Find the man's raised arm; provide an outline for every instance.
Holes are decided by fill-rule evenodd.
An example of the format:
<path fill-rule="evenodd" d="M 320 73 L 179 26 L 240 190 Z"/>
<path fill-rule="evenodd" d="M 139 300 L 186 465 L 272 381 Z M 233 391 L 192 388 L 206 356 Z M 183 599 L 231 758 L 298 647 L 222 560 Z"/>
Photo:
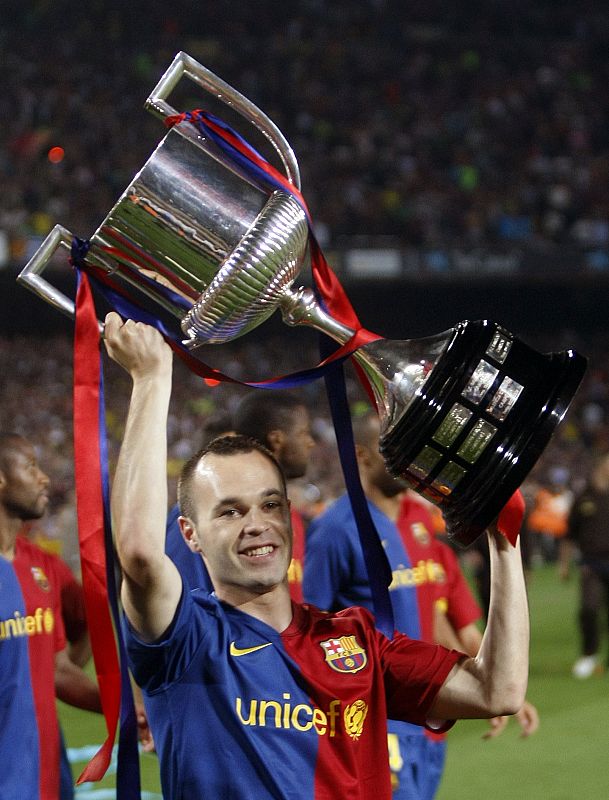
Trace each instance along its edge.
<path fill-rule="evenodd" d="M 519 543 L 514 547 L 494 528 L 488 535 L 491 560 L 491 599 L 487 624 L 477 656 L 463 660 L 454 667 L 438 694 L 430 713 L 430 718 L 445 719 L 492 717 L 517 713 L 524 703 L 528 679 L 529 626 L 527 598 Z"/>
<path fill-rule="evenodd" d="M 122 600 L 128 619 L 143 640 L 152 641 L 161 636 L 171 623 L 181 595 L 182 585 L 178 571 L 164 552 L 167 487 L 166 465 L 167 457 L 166 429 L 172 377 L 172 352 L 155 328 L 128 320 L 124 324 L 118 314 L 112 312 L 107 315 L 104 338 L 108 354 L 131 375 L 133 386 L 125 432 L 112 487 L 111 510 L 118 555 L 123 573 Z"/>

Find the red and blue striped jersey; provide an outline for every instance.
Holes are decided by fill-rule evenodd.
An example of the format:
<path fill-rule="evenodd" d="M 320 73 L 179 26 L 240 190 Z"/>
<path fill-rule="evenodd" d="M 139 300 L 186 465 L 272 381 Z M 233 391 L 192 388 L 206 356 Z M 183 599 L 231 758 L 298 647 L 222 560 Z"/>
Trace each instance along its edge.
<path fill-rule="evenodd" d="M 59 792 L 60 737 L 55 697 L 55 654 L 66 647 L 66 641 L 61 612 L 60 582 L 56 575 L 53 557 L 19 535 L 16 541 L 13 567 L 17 575 L 25 603 L 26 614 L 31 621 L 31 631 L 28 637 L 31 677 L 40 743 L 40 800 L 57 800 Z"/>
<path fill-rule="evenodd" d="M 423 726 L 437 692 L 461 654 L 413 640 L 399 633 L 391 642 L 376 630 L 370 612 L 356 607 L 330 615 L 310 606 L 293 603 L 293 622 L 282 632 L 200 590 L 184 594 L 171 627 L 161 641 L 150 644 L 141 643 L 125 623 L 128 649 L 134 676 L 143 689 L 148 715 L 160 758 L 163 793 L 166 800 L 206 797 L 306 800 L 362 800 L 391 798 L 386 731 L 387 715 Z"/>

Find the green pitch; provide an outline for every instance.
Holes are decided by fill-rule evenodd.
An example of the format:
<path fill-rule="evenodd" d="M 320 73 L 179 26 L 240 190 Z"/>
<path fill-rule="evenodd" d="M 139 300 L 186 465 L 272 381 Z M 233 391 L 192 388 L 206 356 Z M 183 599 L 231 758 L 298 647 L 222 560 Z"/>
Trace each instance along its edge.
<path fill-rule="evenodd" d="M 571 667 L 578 654 L 578 635 L 576 623 L 578 600 L 578 576 L 574 573 L 568 583 L 559 582 L 554 568 L 547 566 L 533 572 L 529 580 L 529 598 L 531 614 L 531 661 L 528 698 L 539 710 L 541 722 L 539 731 L 527 740 L 519 738 L 517 725 L 513 719 L 499 739 L 487 741 L 480 738 L 486 727 L 485 721 L 462 721 L 449 735 L 447 768 L 436 800 L 502 800 L 578 800 L 609 797 L 609 773 L 606 767 L 609 750 L 609 674 L 596 675 L 584 682 L 571 678 Z"/>
<path fill-rule="evenodd" d="M 532 627 L 531 664 L 528 698 L 538 707 L 541 718 L 540 731 L 528 740 L 519 739 L 517 724 L 512 719 L 503 735 L 493 741 L 483 741 L 480 737 L 487 727 L 484 721 L 459 722 L 449 735 L 447 768 L 436 800 L 512 800 L 522 797 L 526 800 L 573 800 L 609 797 L 609 773 L 606 768 L 609 749 L 609 674 L 596 675 L 586 681 L 577 681 L 570 676 L 571 666 L 578 654 L 578 638 L 575 620 L 577 611 L 577 579 L 575 574 L 568 583 L 561 583 L 552 567 L 544 567 L 533 572 L 529 585 Z M 60 713 L 68 746 L 75 749 L 103 742 L 104 730 L 102 718 L 61 705 Z M 153 755 L 141 755 L 143 798 L 160 797 L 157 758 Z M 115 775 L 108 775 L 101 783 L 83 787 L 82 800 L 112 800 Z M 76 774 L 84 764 L 74 764 Z"/>

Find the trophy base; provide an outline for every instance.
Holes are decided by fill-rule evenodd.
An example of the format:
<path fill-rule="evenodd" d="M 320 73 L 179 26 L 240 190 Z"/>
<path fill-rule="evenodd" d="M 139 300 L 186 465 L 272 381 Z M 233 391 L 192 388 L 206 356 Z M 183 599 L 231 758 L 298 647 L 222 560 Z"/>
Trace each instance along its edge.
<path fill-rule="evenodd" d="M 464 548 L 472 543 L 493 521 L 528 474 L 547 445 L 555 428 L 563 417 L 585 371 L 586 359 L 572 351 L 544 355 L 537 352 L 494 322 L 462 322 L 456 328 L 456 335 L 406 409 L 381 435 L 380 450 L 391 473 L 404 478 L 413 489 L 440 507 L 443 513 L 449 538 Z"/>

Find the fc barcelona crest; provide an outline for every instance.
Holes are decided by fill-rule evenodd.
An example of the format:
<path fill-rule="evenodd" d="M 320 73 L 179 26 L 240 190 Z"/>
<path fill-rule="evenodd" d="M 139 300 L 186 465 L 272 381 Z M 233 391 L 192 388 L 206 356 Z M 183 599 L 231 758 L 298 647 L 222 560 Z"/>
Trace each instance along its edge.
<path fill-rule="evenodd" d="M 411 524 L 411 529 L 413 536 L 417 542 L 423 545 L 428 545 L 430 542 L 430 534 L 427 528 L 424 523 L 420 522 L 416 522 Z"/>
<path fill-rule="evenodd" d="M 356 673 L 367 665 L 367 656 L 365 651 L 358 644 L 354 635 L 348 635 L 319 642 L 324 651 L 326 661 L 332 669 L 338 672 L 349 673 Z"/>
<path fill-rule="evenodd" d="M 50 591 L 50 585 L 48 579 L 41 567 L 32 566 L 31 571 L 32 577 L 39 588 L 46 592 Z"/>

